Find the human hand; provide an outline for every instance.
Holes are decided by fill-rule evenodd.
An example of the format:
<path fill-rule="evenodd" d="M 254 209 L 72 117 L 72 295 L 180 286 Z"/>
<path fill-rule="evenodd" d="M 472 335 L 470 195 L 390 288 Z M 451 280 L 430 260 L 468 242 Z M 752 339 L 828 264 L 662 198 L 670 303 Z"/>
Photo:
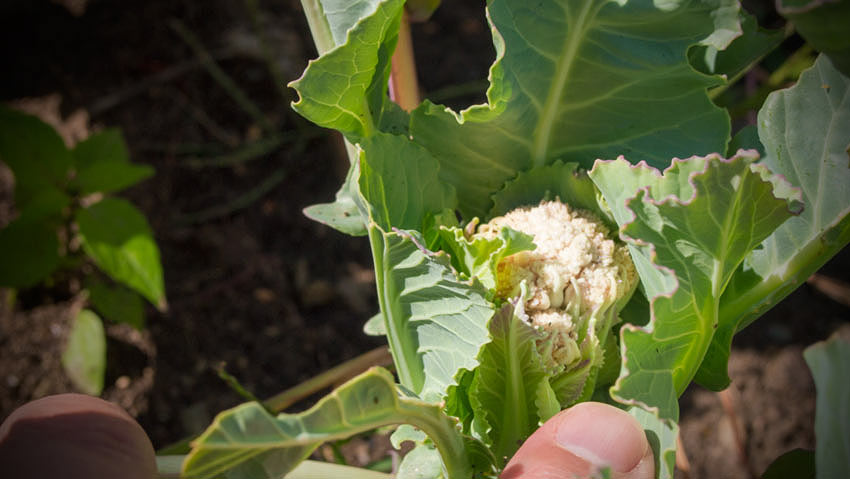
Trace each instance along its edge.
<path fill-rule="evenodd" d="M 20 479 L 66 478 L 71 479 L 117 478 L 138 479 L 151 479 L 157 477 L 156 461 L 153 446 L 141 426 L 120 407 L 98 398 L 79 394 L 63 394 L 43 398 L 26 404 L 13 412 L 0 426 L 0 477 Z"/>
<path fill-rule="evenodd" d="M 510 461 L 501 475 L 501 479 L 566 479 L 594 477 L 601 467 L 610 467 L 612 479 L 653 479 L 655 468 L 653 454 L 643 430 L 637 421 L 627 413 L 610 405 L 592 402 L 578 404 L 552 418 L 537 430 L 520 448 Z"/>

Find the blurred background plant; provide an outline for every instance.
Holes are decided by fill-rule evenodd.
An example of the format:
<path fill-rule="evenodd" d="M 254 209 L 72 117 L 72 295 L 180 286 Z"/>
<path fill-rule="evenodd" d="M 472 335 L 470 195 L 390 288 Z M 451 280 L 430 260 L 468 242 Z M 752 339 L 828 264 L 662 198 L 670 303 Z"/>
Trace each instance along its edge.
<path fill-rule="evenodd" d="M 120 130 L 112 129 L 100 131 L 69 147 L 55 129 L 35 116 L 0 106 L 0 158 L 9 168 L 13 176 L 16 217 L 0 231 L 0 285 L 7 288 L 7 308 L 13 307 L 17 292 L 41 285 L 49 287 L 62 280 L 71 283 L 70 289 L 85 291 L 75 310 L 89 305 L 104 317 L 116 323 L 125 323 L 139 330 L 145 328 L 142 296 L 161 311 L 167 309 L 159 252 L 150 227 L 143 213 L 126 200 L 111 195 L 147 179 L 154 174 L 152 167 L 132 164 Z M 99 395 L 103 389 L 106 355 L 106 339 L 100 317 L 89 309 L 82 309 L 76 314 L 61 361 L 74 385 L 87 394 Z"/>

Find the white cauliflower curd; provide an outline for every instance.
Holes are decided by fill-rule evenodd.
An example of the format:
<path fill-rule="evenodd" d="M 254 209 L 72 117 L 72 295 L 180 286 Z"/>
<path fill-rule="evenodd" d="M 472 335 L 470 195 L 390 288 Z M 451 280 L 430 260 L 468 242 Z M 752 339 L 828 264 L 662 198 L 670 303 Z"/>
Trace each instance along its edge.
<path fill-rule="evenodd" d="M 580 358 L 581 331 L 589 327 L 610 327 L 636 287 L 638 277 L 626 246 L 610 238 L 610 230 L 591 213 L 571 208 L 561 201 L 542 201 L 538 206 L 515 209 L 480 226 L 474 235 L 491 239 L 497 237 L 502 229 L 506 227 L 532 236 L 536 248 L 505 257 L 497 264 L 496 295 L 504 299 L 517 297 L 524 282 L 527 290 L 524 308 L 530 323 L 548 334 L 545 344 L 541 344 L 550 367 L 568 367 Z"/>

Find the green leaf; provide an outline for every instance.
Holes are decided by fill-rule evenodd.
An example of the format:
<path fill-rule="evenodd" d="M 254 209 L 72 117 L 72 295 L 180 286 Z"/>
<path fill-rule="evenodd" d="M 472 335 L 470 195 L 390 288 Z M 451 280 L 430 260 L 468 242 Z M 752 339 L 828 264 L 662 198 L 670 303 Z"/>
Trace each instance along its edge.
<path fill-rule="evenodd" d="M 536 394 L 535 406 L 537 410 L 539 418 L 541 424 L 557 414 L 561 411 L 561 404 L 554 390 L 548 381 L 543 381 L 538 384 L 538 388 Z"/>
<path fill-rule="evenodd" d="M 447 393 L 444 410 L 447 414 L 458 419 L 462 430 L 464 434 L 481 437 L 472 431 L 472 421 L 474 417 L 473 407 L 470 403 L 470 391 L 475 374 L 474 371 L 463 370 L 456 376 L 456 384 L 449 387 Z"/>
<path fill-rule="evenodd" d="M 301 78 L 289 84 L 298 92 L 299 100 L 291 105 L 296 111 L 320 126 L 337 129 L 353 142 L 373 134 L 381 123 L 382 112 L 388 111 L 387 84 L 391 57 L 396 43 L 404 0 L 384 0 L 372 14 L 361 19 L 348 32 L 347 41 L 328 52 L 317 60 L 311 61 Z M 335 38 L 350 22 L 339 21 L 330 26 Z M 356 2 L 351 11 L 342 12 L 346 18 L 357 7 L 370 7 L 376 2 Z"/>
<path fill-rule="evenodd" d="M 72 162 L 71 155 L 63 141 L 53 128 L 36 117 L 19 112 L 0 105 L 0 159 L 7 164 L 15 176 L 15 197 L 16 207 L 20 210 L 24 209 L 45 190 L 55 189 L 64 190 Z"/>
<path fill-rule="evenodd" d="M 758 129 L 756 125 L 747 125 L 736 133 L 733 137 L 727 149 L 727 156 L 734 156 L 737 151 L 741 149 L 749 149 L 756 150 L 761 158 L 764 158 L 765 154 L 764 146 L 762 145 L 758 135 Z"/>
<path fill-rule="evenodd" d="M 788 478 L 803 479 L 816 479 L 815 468 L 815 452 L 801 449 L 794 449 L 780 456 L 772 462 L 761 476 L 761 479 L 784 479 Z"/>
<path fill-rule="evenodd" d="M 368 335 L 373 336 L 385 336 L 386 333 L 383 315 L 379 312 L 368 319 L 363 328 L 363 332 Z"/>
<path fill-rule="evenodd" d="M 0 285 L 15 288 L 26 288 L 37 284 L 50 276 L 59 266 L 61 262 L 59 241 L 57 235 L 57 228 L 48 222 L 42 221 L 40 217 L 23 214 L 0 231 Z"/>
<path fill-rule="evenodd" d="M 435 447 L 427 445 L 419 445 L 404 456 L 395 475 L 396 479 L 438 479 L 445 478 L 442 468 L 439 452 Z"/>
<path fill-rule="evenodd" d="M 440 228 L 440 233 L 442 249 L 450 254 L 453 267 L 468 278 L 476 278 L 487 290 L 494 290 L 496 286 L 497 269 L 501 260 L 506 257 L 522 251 L 535 249 L 532 236 L 507 228 L 503 228 L 498 237 L 493 239 L 478 237 L 467 239 L 462 229 L 456 227 L 450 228 Z"/>
<path fill-rule="evenodd" d="M 362 203 L 362 199 L 359 194 L 359 179 L 360 173 L 359 162 L 355 161 L 350 168 L 345 181 L 336 195 L 335 201 L 331 203 L 316 204 L 305 208 L 303 212 L 308 218 L 331 227 L 343 233 L 353 236 L 365 236 L 367 232 L 366 225 L 368 220 L 368 216 Z M 358 150 L 352 150 L 354 159 L 359 158 L 360 154 Z"/>
<path fill-rule="evenodd" d="M 345 182 L 338 192 L 334 202 L 314 205 L 303 210 L 308 217 L 350 235 L 359 236 L 367 234 L 368 217 L 357 190 L 360 173 L 360 153 L 351 142 L 357 142 L 361 137 L 370 135 L 376 130 L 406 135 L 408 116 L 387 98 L 387 90 L 391 56 L 396 43 L 403 2 L 396 0 L 360 0 L 356 1 L 322 0 L 325 18 L 337 47 L 310 64 L 300 79 L 290 84 L 302 98 L 292 105 L 294 109 L 315 123 L 342 131 L 348 138 L 346 146 L 352 163 Z"/>
<path fill-rule="evenodd" d="M 688 54 L 692 65 L 703 73 L 722 75 L 726 80 L 726 85 L 717 88 L 723 89 L 734 82 L 769 53 L 775 49 L 785 38 L 784 32 L 780 29 L 774 30 L 763 29 L 758 25 L 757 20 L 753 15 L 742 13 L 743 20 L 741 24 L 742 32 L 728 47 L 722 50 L 710 45 L 699 46 L 691 49 Z M 712 96 L 716 96 L 717 92 L 712 91 Z"/>
<path fill-rule="evenodd" d="M 385 329 L 401 384 L 427 401 L 441 401 L 461 370 L 473 370 L 478 364 L 476 358 L 482 345 L 488 341 L 487 324 L 494 312 L 493 307 L 486 299 L 486 291 L 478 284 L 459 280 L 451 268 L 448 257 L 444 253 L 436 254 L 424 249 L 421 238 L 401 231 L 386 233 L 374 226 L 369 230 L 374 255 L 379 304 L 385 321 Z"/>
<path fill-rule="evenodd" d="M 850 37 L 847 33 L 847 26 L 850 22 L 850 2 L 843 0 L 834 1 L 814 0 L 777 0 L 777 11 L 789 20 L 793 22 L 796 29 L 814 48 L 829 56 L 838 71 L 842 72 L 846 76 L 850 76 Z"/>
<path fill-rule="evenodd" d="M 519 172 L 563 160 L 589 168 L 596 158 L 613 158 L 623 153 L 634 163 L 644 160 L 657 167 L 668 166 L 670 158 L 725 151 L 730 129 L 728 116 L 710 102 L 705 90 L 720 81 L 695 71 L 687 61 L 687 48 L 702 41 L 720 44 L 731 35 L 720 32 L 710 40 L 715 31 L 736 30 L 735 25 L 715 26 L 713 14 L 728 22 L 730 1 L 649 2 L 591 2 L 580 0 L 558 0 L 530 8 L 527 0 L 494 0 L 488 3 L 488 16 L 492 25 L 497 59 L 490 72 L 489 104 L 474 106 L 459 114 L 427 102 L 412 113 L 410 131 L 413 139 L 428 148 L 442 163 L 441 178 L 457 187 L 461 212 L 465 217 L 484 216 L 491 208 L 490 195 Z"/>
<path fill-rule="evenodd" d="M 469 396 L 475 415 L 475 421 L 486 425 L 485 436 L 481 439 L 489 445 L 501 468 L 520 446 L 542 423 L 538 402 L 541 384 L 548 383 L 543 362 L 537 350 L 536 342 L 541 336 L 534 328 L 515 314 L 514 305 L 507 304 L 496 313 L 489 326 L 492 341 L 484 346 L 479 356 L 480 366 L 476 369 Z"/>
<path fill-rule="evenodd" d="M 346 43 L 349 30 L 353 28 L 358 22 L 374 13 L 376 9 L 382 2 L 382 0 L 320 0 L 324 16 L 331 30 L 334 42 L 337 46 Z"/>
<path fill-rule="evenodd" d="M 403 443 L 409 441 L 416 445 L 424 443 L 428 437 L 425 433 L 409 424 L 402 424 L 391 434 L 390 439 L 392 446 L 396 449 L 401 449 Z"/>
<path fill-rule="evenodd" d="M 68 186 L 84 195 L 98 192 L 107 193 L 119 191 L 135 184 L 153 175 L 155 171 L 150 166 L 132 164 L 129 160 L 129 154 L 121 132 L 116 129 L 108 129 L 91 136 L 77 145 L 72 151 L 76 174 Z"/>
<path fill-rule="evenodd" d="M 804 350 L 804 357 L 813 375 L 817 392 L 815 426 L 815 432 L 817 447 L 815 452 L 817 477 L 821 479 L 844 477 L 850 477 L 850 411 L 847 406 L 850 402 L 850 384 L 847 380 L 850 369 L 850 328 L 845 327 L 827 340 L 815 344 Z"/>
<path fill-rule="evenodd" d="M 322 442 L 341 439 L 382 426 L 397 424 L 412 424 L 426 432 L 439 450 L 446 468 L 453 477 L 471 477 L 471 468 L 466 455 L 466 446 L 452 419 L 443 414 L 438 405 L 426 403 L 417 399 L 400 397 L 391 374 L 382 368 L 373 368 L 341 386 L 308 410 L 298 414 L 283 414 L 273 417 L 259 403 L 247 403 L 218 415 L 213 423 L 196 441 L 183 466 L 183 474 L 188 477 L 251 479 L 259 477 L 282 477 L 310 454 Z"/>
<path fill-rule="evenodd" d="M 630 407 L 627 411 L 640 423 L 644 430 L 649 443 L 654 452 L 656 479 L 673 479 L 674 475 L 676 459 L 676 441 L 679 430 L 677 422 L 659 418 L 658 411 L 652 408 L 648 411 L 643 407 Z"/>
<path fill-rule="evenodd" d="M 827 57 L 821 56 L 812 68 L 804 72 L 796 86 L 772 93 L 759 113 L 759 134 L 767 155 L 760 163 L 802 189 L 803 212 L 783 224 L 752 253 L 732 279 L 721 303 L 721 319 L 709 352 L 696 380 L 706 387 L 719 390 L 729 384 L 726 368 L 733 335 L 771 308 L 798 287 L 813 273 L 850 242 L 850 166 L 850 157 L 847 150 L 850 143 L 850 80 L 835 70 Z"/>
<path fill-rule="evenodd" d="M 657 408 L 661 420 L 678 421 L 678 397 L 690 382 L 702 361 L 718 323 L 720 298 L 730 278 L 743 259 L 784 221 L 799 210 L 799 194 L 761 165 L 754 165 L 755 154 L 742 152 L 728 161 L 716 155 L 675 161 L 663 174 L 644 164 L 632 166 L 622 158 L 612 162 L 598 162 L 589 174 L 601 191 L 621 227 L 621 237 L 627 241 L 646 296 L 650 299 L 652 320 L 644 327 L 626 325 L 621 328 L 621 347 L 624 360 L 620 377 L 612 390 L 612 396 L 620 402 Z"/>
<path fill-rule="evenodd" d="M 141 297 L 134 292 L 120 286 L 111 286 L 99 280 L 89 280 L 86 285 L 89 295 L 89 299 L 93 307 L 106 319 L 119 324 L 128 324 L 138 330 L 143 330 L 145 321 L 144 308 Z"/>
<path fill-rule="evenodd" d="M 86 208 L 78 210 L 75 219 L 78 225 L 83 248 L 87 255 L 92 258 L 97 266 L 116 281 L 125 285 L 141 294 L 160 310 L 166 309 L 166 304 L 162 270 L 159 253 L 150 226 L 142 213 L 128 201 L 117 198 L 107 198 Z"/>
<path fill-rule="evenodd" d="M 559 199 L 572 207 L 593 212 L 610 226 L 615 226 L 614 221 L 606 207 L 600 205 L 596 188 L 584 169 L 580 169 L 577 163 L 564 163 L 559 160 L 552 164 L 519 173 L 516 177 L 506 183 L 502 189 L 492 195 L 494 205 L 489 214 L 488 218 L 502 215 L 518 207 L 527 206 L 534 206 L 545 200 Z"/>
<path fill-rule="evenodd" d="M 553 376 L 549 381 L 559 404 L 563 407 L 568 407 L 578 402 L 589 400 L 596 385 L 596 381 L 604 360 L 604 352 L 601 346 L 597 331 L 609 336 L 610 321 L 605 321 L 608 325 L 598 326 L 604 320 L 600 316 L 591 324 L 585 324 L 586 330 L 579 330 L 578 335 L 580 359 L 575 365 Z M 613 319 L 612 315 L 617 312 L 612 310 L 607 313 L 609 318 Z"/>
<path fill-rule="evenodd" d="M 377 133 L 373 136 L 362 141 L 363 152 L 360 157 L 360 191 L 369 208 L 369 218 L 382 229 L 388 232 L 391 228 L 424 230 L 423 225 L 427 215 L 435 215 L 447 209 L 453 208 L 456 202 L 454 189 L 438 180 L 438 163 L 425 149 L 405 137 L 381 133 Z"/>
<path fill-rule="evenodd" d="M 62 364 L 66 372 L 73 383 L 79 390 L 87 394 L 97 396 L 102 392 L 106 365 L 106 337 L 101 319 L 93 312 L 89 310 L 82 310 L 76 317 L 70 332 L 66 348 L 62 355 Z"/>

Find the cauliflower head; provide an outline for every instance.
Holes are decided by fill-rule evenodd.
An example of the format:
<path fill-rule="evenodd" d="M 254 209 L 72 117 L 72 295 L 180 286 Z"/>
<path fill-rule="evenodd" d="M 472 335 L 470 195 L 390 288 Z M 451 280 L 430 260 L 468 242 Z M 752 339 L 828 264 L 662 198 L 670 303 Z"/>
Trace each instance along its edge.
<path fill-rule="evenodd" d="M 638 276 L 626 246 L 612 238 L 608 227 L 592 213 L 572 208 L 558 200 L 542 202 L 534 207 L 517 208 L 480 226 L 474 236 L 491 239 L 497 237 L 502 229 L 506 227 L 532 236 L 536 248 L 511 255 L 501 259 L 496 268 L 496 296 L 505 299 L 520 297 L 522 284 L 526 288 L 524 310 L 528 322 L 545 333 L 545 339 L 537 343 L 550 368 L 567 369 L 582 359 L 579 345 L 587 328 L 609 328 L 616 320 L 616 315 L 629 299 L 638 282 Z"/>

